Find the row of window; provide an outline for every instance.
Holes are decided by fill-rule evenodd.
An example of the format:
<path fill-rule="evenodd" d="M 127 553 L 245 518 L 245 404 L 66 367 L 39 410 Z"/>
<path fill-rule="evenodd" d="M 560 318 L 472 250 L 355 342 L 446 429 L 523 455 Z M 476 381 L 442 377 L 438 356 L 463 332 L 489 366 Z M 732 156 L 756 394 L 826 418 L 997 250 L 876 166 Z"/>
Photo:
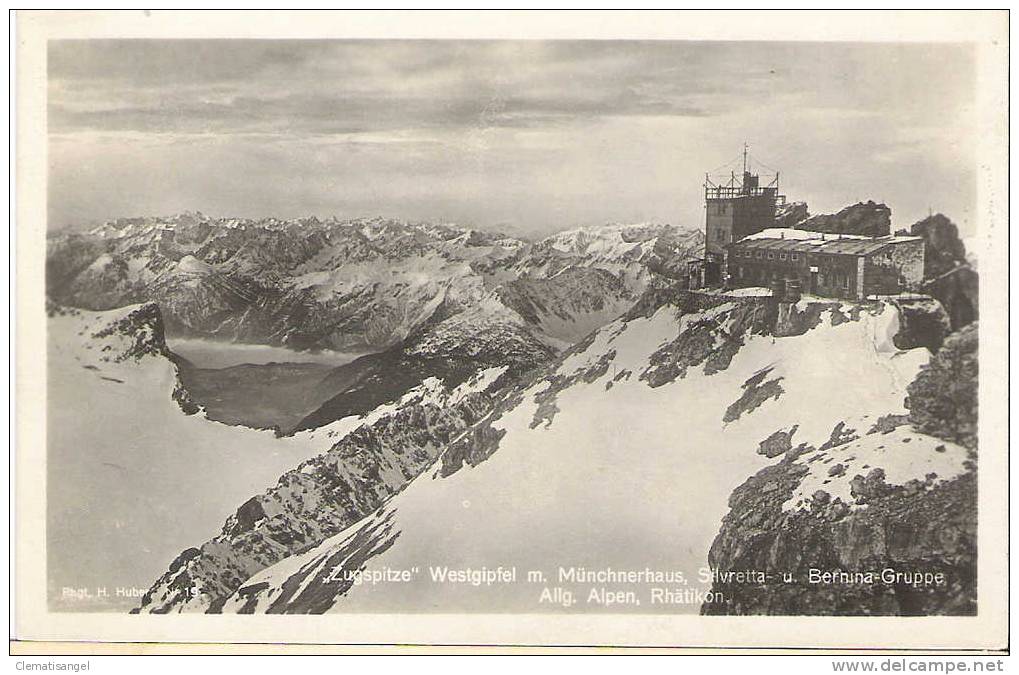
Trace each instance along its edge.
<path fill-rule="evenodd" d="M 769 261 L 776 258 L 776 253 L 772 251 L 764 252 L 759 250 L 755 251 L 749 250 L 745 250 L 741 251 L 737 250 L 734 256 L 739 257 L 762 259 L 766 257 Z M 838 256 L 829 255 L 822 257 L 818 257 L 818 261 L 831 262 L 835 262 Z M 792 261 L 796 261 L 800 258 L 798 253 L 788 253 L 788 259 Z M 882 254 L 885 259 L 892 260 L 893 256 L 891 251 L 887 251 Z M 777 254 L 779 260 L 787 260 L 787 253 L 781 252 Z"/>
<path fill-rule="evenodd" d="M 761 259 L 765 257 L 764 251 L 754 251 L 746 250 L 744 251 L 736 251 L 736 257 L 740 257 Z M 788 253 L 788 259 L 792 261 L 796 261 L 800 258 L 798 253 Z M 776 255 L 774 252 L 770 251 L 766 254 L 766 259 L 771 260 L 775 259 Z M 779 260 L 787 260 L 787 255 L 785 252 L 781 252 L 777 255 Z"/>
<path fill-rule="evenodd" d="M 777 270 L 770 270 L 762 268 L 756 269 L 752 267 L 746 269 L 742 266 L 737 266 L 737 277 L 741 279 L 757 279 L 765 281 L 779 279 L 783 275 Z"/>
<path fill-rule="evenodd" d="M 783 274 L 777 270 L 760 268 L 737 266 L 736 271 L 736 276 L 740 279 L 758 280 L 765 281 L 778 279 L 783 277 Z M 818 285 L 823 286 L 840 287 L 845 290 L 848 290 L 850 286 L 850 279 L 849 275 L 839 274 L 827 277 L 820 273 L 817 278 Z"/>

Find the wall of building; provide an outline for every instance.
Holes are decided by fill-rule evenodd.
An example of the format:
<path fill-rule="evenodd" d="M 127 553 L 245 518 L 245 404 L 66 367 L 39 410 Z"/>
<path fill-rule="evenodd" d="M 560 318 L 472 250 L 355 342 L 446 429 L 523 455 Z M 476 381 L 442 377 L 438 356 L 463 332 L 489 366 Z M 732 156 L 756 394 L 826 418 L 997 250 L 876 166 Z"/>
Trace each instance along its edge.
<path fill-rule="evenodd" d="M 748 248 L 732 247 L 727 262 L 731 285 L 737 287 L 757 286 L 771 288 L 777 279 L 798 279 L 801 292 L 809 292 L 810 275 L 806 252 L 799 252 L 756 250 Z M 750 253 L 749 259 L 745 254 Z"/>
<path fill-rule="evenodd" d="M 761 231 L 774 225 L 775 217 L 776 200 L 774 194 L 768 194 L 760 196 L 744 197 L 734 201 L 732 230 L 735 242 L 747 236 Z"/>
<path fill-rule="evenodd" d="M 774 279 L 798 279 L 802 292 L 826 297 L 853 299 L 860 297 L 859 270 L 856 256 L 767 250 L 747 247 L 732 247 L 727 263 L 731 285 L 738 287 L 756 286 L 769 287 Z"/>
<path fill-rule="evenodd" d="M 816 290 L 807 291 L 821 296 L 855 300 L 858 296 L 858 285 L 857 281 L 859 269 L 857 262 L 857 256 L 835 254 L 808 254 L 808 264 L 817 268 L 817 275 Z M 808 283 L 805 289 L 811 288 Z"/>
<path fill-rule="evenodd" d="M 726 266 L 732 284 L 737 287 L 760 286 L 767 287 L 775 278 L 799 278 L 803 281 L 810 281 L 806 253 L 793 253 L 759 250 L 733 246 L 727 259 Z M 804 285 L 804 290 L 809 287 Z M 745 256 L 748 252 L 750 257 Z"/>
<path fill-rule="evenodd" d="M 924 256 L 923 242 L 918 240 L 898 243 L 866 256 L 817 252 L 797 252 L 756 249 L 745 244 L 730 247 L 726 260 L 726 267 L 730 284 L 737 287 L 759 286 L 768 287 L 774 279 L 799 279 L 803 292 L 828 297 L 847 299 L 859 299 L 871 295 L 887 295 L 918 289 L 923 278 Z"/>
<path fill-rule="evenodd" d="M 863 266 L 864 272 L 863 296 L 895 294 L 900 292 L 918 290 L 923 279 L 924 257 L 924 241 L 901 242 L 865 257 Z"/>
<path fill-rule="evenodd" d="M 732 237 L 733 228 L 734 200 L 728 199 L 708 199 L 706 203 L 705 249 L 707 258 L 717 257 L 718 261 L 723 258 L 726 246 L 735 240 Z"/>

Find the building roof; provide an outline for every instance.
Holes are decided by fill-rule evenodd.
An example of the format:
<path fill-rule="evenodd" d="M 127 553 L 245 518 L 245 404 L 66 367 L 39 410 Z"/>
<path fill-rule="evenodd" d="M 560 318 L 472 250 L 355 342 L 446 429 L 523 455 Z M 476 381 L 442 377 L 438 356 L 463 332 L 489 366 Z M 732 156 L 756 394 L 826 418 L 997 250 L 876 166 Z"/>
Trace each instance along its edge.
<path fill-rule="evenodd" d="M 756 249 L 801 252 L 809 252 L 839 255 L 868 255 L 877 252 L 890 245 L 921 240 L 919 236 L 898 236 L 870 237 L 859 235 L 824 233 L 786 228 L 769 228 L 740 240 L 736 244 Z"/>
<path fill-rule="evenodd" d="M 838 237 L 856 239 L 870 239 L 872 238 L 864 235 L 842 234 L 840 235 L 809 230 L 790 228 L 765 228 L 759 232 L 748 235 L 745 239 L 756 239 L 761 238 L 768 239 L 777 238 L 802 240 L 807 239 L 821 239 Z"/>

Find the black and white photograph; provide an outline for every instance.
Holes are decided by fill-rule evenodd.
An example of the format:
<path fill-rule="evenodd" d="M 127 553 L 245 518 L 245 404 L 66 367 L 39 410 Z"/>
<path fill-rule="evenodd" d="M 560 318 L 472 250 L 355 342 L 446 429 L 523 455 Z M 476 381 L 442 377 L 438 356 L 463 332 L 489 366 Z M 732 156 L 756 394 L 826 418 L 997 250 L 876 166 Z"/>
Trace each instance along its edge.
<path fill-rule="evenodd" d="M 1006 107 L 1005 91 L 1008 12 L 957 12 L 960 33 L 945 39 L 874 39 L 681 37 L 682 14 L 673 37 L 531 37 L 360 35 L 336 22 L 335 37 L 292 35 L 283 20 L 243 37 L 195 35 L 103 31 L 104 12 L 38 40 L 33 185 L 40 198 L 20 228 L 40 284 L 19 303 L 37 325 L 18 355 L 44 406 L 23 427 L 39 442 L 17 444 L 19 481 L 30 481 L 36 521 L 19 520 L 16 539 L 38 554 L 18 607 L 54 621 L 39 639 L 117 639 L 113 624 L 130 640 L 242 642 L 310 614 L 314 633 L 261 642 L 365 642 L 328 629 L 331 616 L 367 628 L 389 615 L 424 624 L 448 615 L 480 630 L 487 620 L 601 627 L 549 639 L 549 644 L 661 646 L 830 646 L 799 641 L 799 626 L 852 617 L 874 647 L 1005 648 L 1007 433 L 1005 418 L 1008 224 Z M 369 643 L 534 644 L 493 629 L 482 639 L 452 628 L 430 642 L 381 627 Z M 967 619 L 987 630 L 905 631 L 901 642 L 877 626 L 890 617 Z M 752 626 L 784 626 L 771 643 L 747 630 L 712 633 L 728 617 L 757 617 Z M 182 629 L 150 615 L 201 615 L 205 633 Z M 31 30 L 74 17 L 30 14 Z M 210 14 L 243 27 L 245 13 Z M 697 631 L 663 633 L 672 620 Z M 833 646 L 852 639 L 829 629 Z"/>

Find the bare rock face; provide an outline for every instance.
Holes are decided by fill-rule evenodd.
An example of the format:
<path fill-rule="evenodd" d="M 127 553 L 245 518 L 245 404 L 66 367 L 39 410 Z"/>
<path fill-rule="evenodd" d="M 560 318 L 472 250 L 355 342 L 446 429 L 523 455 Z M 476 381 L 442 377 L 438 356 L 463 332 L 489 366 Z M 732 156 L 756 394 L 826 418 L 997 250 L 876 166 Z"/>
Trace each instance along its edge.
<path fill-rule="evenodd" d="M 939 301 L 930 297 L 905 297 L 893 299 L 892 304 L 899 310 L 900 324 L 899 330 L 894 339 L 895 345 L 900 349 L 911 349 L 917 347 L 925 347 L 935 353 L 940 348 L 945 338 L 952 330 L 951 319 L 944 307 Z"/>
<path fill-rule="evenodd" d="M 979 274 L 970 264 L 961 264 L 951 270 L 937 277 L 925 281 L 923 288 L 924 292 L 937 299 L 945 308 L 948 313 L 953 331 L 957 330 L 979 319 Z"/>
<path fill-rule="evenodd" d="M 925 265 L 924 276 L 929 279 L 940 275 L 967 261 L 965 246 L 958 234 L 958 227 L 948 218 L 941 213 L 930 216 L 910 226 L 910 234 L 923 237 L 925 241 Z"/>
<path fill-rule="evenodd" d="M 759 443 L 758 453 L 770 458 L 781 456 L 792 449 L 792 439 L 798 427 L 795 425 L 788 430 L 777 430 Z"/>
<path fill-rule="evenodd" d="M 794 225 L 796 229 L 822 232 L 874 236 L 882 236 L 890 234 L 891 210 L 884 204 L 878 204 L 872 201 L 855 204 L 847 207 L 834 214 L 824 214 L 813 216 Z"/>
<path fill-rule="evenodd" d="M 165 332 L 160 308 L 154 303 L 148 303 L 130 311 L 124 316 L 94 334 L 93 338 L 102 338 L 114 336 L 120 336 L 127 339 L 127 347 L 113 357 L 119 361 L 139 358 L 146 355 L 170 356 L 165 340 Z"/>
<path fill-rule="evenodd" d="M 913 382 L 909 385 L 906 406 L 910 412 L 910 421 L 920 431 L 956 442 L 968 448 L 975 449 L 977 444 L 978 400 L 978 349 L 979 343 L 978 324 L 974 323 L 951 335 L 944 343 L 941 349 L 921 371 Z"/>
<path fill-rule="evenodd" d="M 815 493 L 811 510 L 783 511 L 782 507 L 803 475 L 802 466 L 784 461 L 760 471 L 732 494 L 729 512 L 710 551 L 709 564 L 716 570 L 767 570 L 771 576 L 766 584 L 716 582 L 711 589 L 724 600 L 704 604 L 701 614 L 860 615 L 974 615 L 976 611 L 976 480 L 975 471 L 935 487 L 886 485 L 879 469 L 853 479 L 854 498 L 867 507 L 855 510 L 824 492 Z M 933 575 L 929 583 L 915 584 L 917 573 Z M 820 574 L 840 574 L 826 583 Z"/>
<path fill-rule="evenodd" d="M 810 218 L 807 202 L 787 202 L 776 207 L 775 227 L 788 228 L 794 228 L 800 223 Z"/>
<path fill-rule="evenodd" d="M 923 291 L 941 302 L 950 317 L 952 329 L 956 330 L 978 319 L 979 301 L 979 275 L 967 258 L 965 246 L 958 234 L 958 227 L 943 214 L 935 214 L 912 225 L 909 234 L 923 237 L 925 242 L 925 265 Z"/>

